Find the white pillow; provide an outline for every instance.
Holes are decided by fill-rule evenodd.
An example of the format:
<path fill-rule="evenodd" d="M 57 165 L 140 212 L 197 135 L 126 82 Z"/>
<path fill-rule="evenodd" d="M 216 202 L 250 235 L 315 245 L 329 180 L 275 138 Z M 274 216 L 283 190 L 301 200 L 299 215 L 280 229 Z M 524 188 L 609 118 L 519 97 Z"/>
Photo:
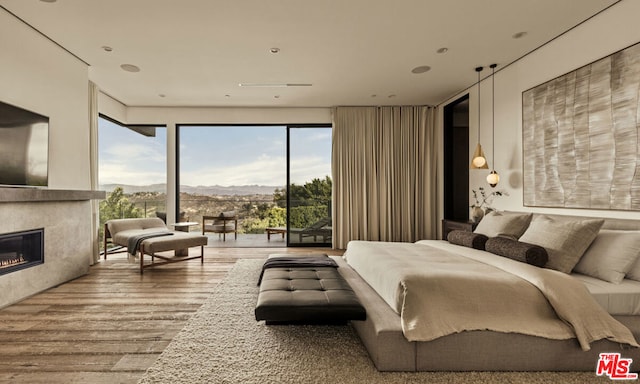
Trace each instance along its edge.
<path fill-rule="evenodd" d="M 610 282 L 618 284 L 623 280 L 640 256 L 640 231 L 604 230 L 603 228 L 572 271 L 576 272 Z M 637 270 L 640 272 L 640 265 Z"/>
<path fill-rule="evenodd" d="M 626 275 L 626 278 L 638 281 L 640 281 L 640 255 L 632 265 Z M 635 232 L 640 234 L 640 230 Z"/>
<path fill-rule="evenodd" d="M 542 215 L 534 217 L 524 234 L 520 237 L 519 241 L 537 245 L 544 247 L 547 251 L 549 259 L 545 267 L 566 273 L 570 273 L 573 268 L 577 263 L 597 235 L 604 222 L 604 219 L 588 220 L 558 220 Z"/>
<path fill-rule="evenodd" d="M 532 214 L 530 213 L 525 213 L 503 212 L 492 211 L 485 215 L 482 219 L 474 231 L 474 233 L 482 234 L 490 238 L 493 237 L 507 237 L 517 241 L 527 228 L 531 220 Z"/>

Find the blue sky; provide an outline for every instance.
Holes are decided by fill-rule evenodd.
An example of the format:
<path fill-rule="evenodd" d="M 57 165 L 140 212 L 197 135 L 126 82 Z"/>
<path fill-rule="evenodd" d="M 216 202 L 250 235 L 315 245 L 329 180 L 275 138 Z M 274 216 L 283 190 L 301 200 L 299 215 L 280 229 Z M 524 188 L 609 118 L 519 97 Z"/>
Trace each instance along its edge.
<path fill-rule="evenodd" d="M 98 141 L 99 149 L 99 184 L 108 184 L 146 185 L 166 182 L 166 128 L 156 129 L 156 137 L 146 137 L 104 119 L 99 119 Z"/>
<path fill-rule="evenodd" d="M 182 185 L 265 185 L 280 186 L 286 184 L 286 126 L 181 126 L 180 131 L 180 180 Z M 99 132 L 99 172 L 101 184 L 113 183 L 137 185 L 144 185 L 165 182 L 166 156 L 166 128 L 156 129 L 156 137 L 145 137 L 101 118 Z M 324 128 L 301 128 L 291 130 L 291 181 L 299 185 L 313 178 L 323 178 L 331 173 L 331 130 Z"/>

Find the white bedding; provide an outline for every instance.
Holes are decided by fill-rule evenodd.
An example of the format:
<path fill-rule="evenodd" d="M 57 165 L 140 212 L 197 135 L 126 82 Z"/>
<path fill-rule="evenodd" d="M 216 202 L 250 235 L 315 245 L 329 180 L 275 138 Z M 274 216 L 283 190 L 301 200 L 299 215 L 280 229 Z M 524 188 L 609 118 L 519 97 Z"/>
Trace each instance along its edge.
<path fill-rule="evenodd" d="M 619 284 L 612 283 L 592 277 L 572 272 L 571 276 L 583 282 L 591 294 L 600 305 L 609 313 L 613 315 L 640 315 L 640 282 L 635 280 L 625 279 Z"/>
<path fill-rule="evenodd" d="M 588 350 L 590 342 L 602 338 L 637 345 L 629 331 L 603 311 L 578 281 L 556 271 L 542 269 L 485 252 L 452 245 L 445 241 L 421 241 L 416 244 L 354 241 L 350 242 L 344 258 L 380 295 L 400 316 L 405 337 L 411 341 L 427 341 L 449 334 L 470 330 L 490 330 L 509 333 L 514 332 L 556 339 L 578 338 L 583 349 Z"/>

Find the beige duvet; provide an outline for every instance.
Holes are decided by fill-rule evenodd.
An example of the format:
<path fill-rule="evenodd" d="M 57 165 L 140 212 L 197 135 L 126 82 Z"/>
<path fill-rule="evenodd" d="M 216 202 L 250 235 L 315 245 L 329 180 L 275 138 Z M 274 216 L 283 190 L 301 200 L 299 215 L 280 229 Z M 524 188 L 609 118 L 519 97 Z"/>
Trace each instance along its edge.
<path fill-rule="evenodd" d="M 476 330 L 487 330 L 509 333 L 518 333 L 554 339 L 576 338 L 583 350 L 589 350 L 591 342 L 602 339 L 638 346 L 631 332 L 600 307 L 581 282 L 563 273 L 533 266 L 486 252 L 449 244 L 445 241 L 422 241 L 415 243 L 402 243 L 351 241 L 345 253 L 344 258 L 360 275 L 400 316 L 405 337 L 410 341 L 427 341 L 458 332 Z"/>

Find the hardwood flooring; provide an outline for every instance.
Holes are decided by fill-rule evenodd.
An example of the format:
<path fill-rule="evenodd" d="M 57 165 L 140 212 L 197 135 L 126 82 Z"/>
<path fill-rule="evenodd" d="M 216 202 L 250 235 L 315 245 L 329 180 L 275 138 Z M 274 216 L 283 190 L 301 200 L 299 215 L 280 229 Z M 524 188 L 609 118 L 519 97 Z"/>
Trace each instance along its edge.
<path fill-rule="evenodd" d="M 143 275 L 138 274 L 138 263 L 127 260 L 126 253 L 116 254 L 90 268 L 87 275 L 33 296 L 19 303 L 0 310 L 0 383 L 76 383 L 91 384 L 136 383 L 192 315 L 209 296 L 214 288 L 226 275 L 238 258 L 263 258 L 272 253 L 301 253 L 320 252 L 340 256 L 341 251 L 319 248 L 205 248 L 205 261 L 203 266 L 198 259 L 145 270 Z"/>

